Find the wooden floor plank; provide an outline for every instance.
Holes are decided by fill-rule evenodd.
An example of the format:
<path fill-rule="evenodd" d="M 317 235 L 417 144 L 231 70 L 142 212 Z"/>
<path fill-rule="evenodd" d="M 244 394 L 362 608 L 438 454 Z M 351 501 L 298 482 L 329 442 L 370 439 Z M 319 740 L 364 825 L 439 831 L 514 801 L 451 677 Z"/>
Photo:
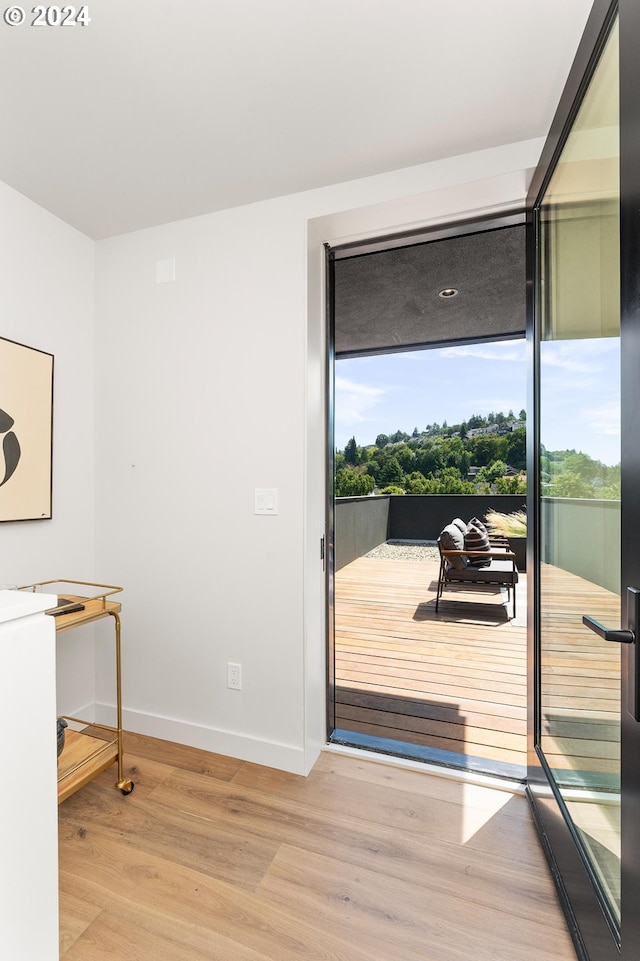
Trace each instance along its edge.
<path fill-rule="evenodd" d="M 305 905 L 306 912 L 313 915 L 321 926 L 329 926 L 343 936 L 355 927 L 360 930 L 359 942 L 371 956 L 400 957 L 405 961 L 424 961 L 426 951 L 431 961 L 468 961 L 476 958 L 490 936 L 492 943 L 492 955 L 495 961 L 514 961 L 514 943 L 510 920 L 503 904 L 479 907 L 463 898 L 453 898 L 422 886 L 395 879 L 388 879 L 382 888 L 377 873 L 339 861 L 283 845 L 260 887 L 275 903 L 285 905 L 294 901 Z M 564 926 L 552 924 L 541 932 L 539 924 L 519 917 L 517 921 L 518 939 L 517 956 L 520 961 L 538 961 L 541 956 L 550 961 L 564 956 L 572 947 Z M 465 923 L 457 926 L 456 939 L 453 944 L 448 927 L 440 920 L 452 910 L 464 917 Z"/>
<path fill-rule="evenodd" d="M 99 905 L 85 899 L 81 893 L 71 894 L 62 888 L 59 892 L 59 904 L 60 926 L 59 933 L 61 958 L 85 933 L 92 923 L 101 913 L 102 909 Z"/>

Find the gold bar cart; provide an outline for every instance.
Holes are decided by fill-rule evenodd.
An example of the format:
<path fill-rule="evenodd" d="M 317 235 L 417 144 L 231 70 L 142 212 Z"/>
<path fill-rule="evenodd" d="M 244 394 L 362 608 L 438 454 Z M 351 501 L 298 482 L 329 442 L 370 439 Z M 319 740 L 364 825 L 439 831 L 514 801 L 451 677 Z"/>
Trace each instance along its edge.
<path fill-rule="evenodd" d="M 55 617 L 57 634 L 108 617 L 113 618 L 115 631 L 116 677 L 116 727 L 83 720 L 77 717 L 65 716 L 65 720 L 84 728 L 89 732 L 67 728 L 64 749 L 58 760 L 58 804 L 65 800 L 115 762 L 118 767 L 118 778 L 115 785 L 126 796 L 134 790 L 134 782 L 124 774 L 122 725 L 121 642 L 120 602 L 109 598 L 122 591 L 122 587 L 68 579 L 55 579 L 22 586 L 19 590 L 57 594 L 58 603 L 44 613 Z M 82 588 L 84 593 L 78 593 L 77 588 Z"/>

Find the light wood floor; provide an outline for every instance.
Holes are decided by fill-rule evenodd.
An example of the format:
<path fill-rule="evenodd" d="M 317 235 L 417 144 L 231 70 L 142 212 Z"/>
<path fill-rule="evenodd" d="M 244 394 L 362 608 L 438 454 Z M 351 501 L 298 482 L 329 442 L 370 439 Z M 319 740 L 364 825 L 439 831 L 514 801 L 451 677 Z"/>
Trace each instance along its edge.
<path fill-rule="evenodd" d="M 137 784 L 129 798 L 114 789 L 114 767 L 60 805 L 61 956 L 67 961 L 281 961 L 538 961 L 575 961 L 575 956 L 524 798 L 364 760 L 323 754 L 308 779 L 148 738 L 127 735 L 126 768 Z"/>
<path fill-rule="evenodd" d="M 493 587 L 471 592 L 458 587 L 444 592 L 438 614 L 435 610 L 438 563 L 362 557 L 340 570 L 335 577 L 335 645 L 336 727 L 518 765 L 526 765 L 526 577 L 522 574 L 517 621 L 509 621 L 505 605 L 506 595 Z"/>

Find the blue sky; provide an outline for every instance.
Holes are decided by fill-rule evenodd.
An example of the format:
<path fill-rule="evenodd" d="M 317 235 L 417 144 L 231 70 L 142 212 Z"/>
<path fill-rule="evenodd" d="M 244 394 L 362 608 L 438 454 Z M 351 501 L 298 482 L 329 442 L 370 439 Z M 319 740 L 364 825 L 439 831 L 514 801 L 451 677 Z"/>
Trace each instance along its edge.
<path fill-rule="evenodd" d="M 513 410 L 516 415 L 526 406 L 526 350 L 524 340 L 445 348 L 335 361 L 335 444 L 341 450 L 352 435 L 361 446 L 373 443 L 378 434 L 418 430 L 434 422 L 458 423 L 474 414 Z M 542 344 L 543 367 L 542 440 L 549 449 L 576 448 L 612 466 L 620 461 L 620 439 L 618 426 L 619 366 L 619 343 L 616 338 L 574 341 L 555 341 Z"/>

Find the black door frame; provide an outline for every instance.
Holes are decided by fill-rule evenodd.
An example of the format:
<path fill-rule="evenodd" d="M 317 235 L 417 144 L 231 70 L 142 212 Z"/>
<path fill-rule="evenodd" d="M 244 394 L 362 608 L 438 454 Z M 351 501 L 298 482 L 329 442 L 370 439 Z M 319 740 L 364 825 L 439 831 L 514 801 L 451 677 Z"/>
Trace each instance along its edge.
<path fill-rule="evenodd" d="M 539 445 L 539 337 L 535 291 L 539 237 L 536 212 L 617 13 L 620 19 L 620 141 L 622 409 L 622 437 L 627 439 L 622 452 L 622 531 L 640 531 L 640 440 L 638 436 L 638 412 L 640 408 L 640 371 L 634 360 L 640 357 L 640 269 L 637 253 L 640 249 L 640 103 L 638 99 L 640 72 L 637 50 L 640 37 L 640 6 L 636 0 L 596 0 L 527 197 L 528 338 L 533 376 L 527 405 L 534 413 L 532 430 L 528 431 L 528 502 L 531 506 L 532 535 L 529 540 L 528 571 L 538 571 L 540 536 L 539 498 L 540 488 L 537 460 Z M 627 709 L 628 674 L 635 660 L 635 650 L 622 651 L 622 904 L 620 928 L 599 895 L 592 868 L 584 855 L 562 799 L 548 773 L 546 762 L 537 744 L 539 729 L 539 626 L 537 622 L 539 587 L 537 581 L 529 596 L 528 627 L 528 797 L 580 961 L 634 961 L 640 949 L 640 771 L 639 759 L 640 728 Z M 625 600 L 628 586 L 640 586 L 640 553 L 637 540 L 622 537 L 622 624 L 626 626 Z"/>

